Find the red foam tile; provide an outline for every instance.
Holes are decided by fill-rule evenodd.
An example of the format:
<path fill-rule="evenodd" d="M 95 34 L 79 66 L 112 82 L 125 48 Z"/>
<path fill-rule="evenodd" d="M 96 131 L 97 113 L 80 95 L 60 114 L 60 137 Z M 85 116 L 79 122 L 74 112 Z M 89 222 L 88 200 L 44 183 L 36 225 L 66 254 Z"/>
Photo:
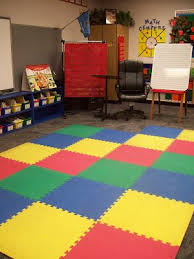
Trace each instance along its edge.
<path fill-rule="evenodd" d="M 151 166 L 154 162 L 157 158 L 158 159 L 162 152 L 160 151 L 143 148 L 130 146 L 126 145 L 122 145 L 112 152 L 107 155 L 106 158 L 119 161 L 124 162 L 145 166 Z"/>
<path fill-rule="evenodd" d="M 61 150 L 61 151 L 37 163 L 36 165 L 42 167 L 64 173 L 72 175 L 76 175 L 90 166 L 98 160 L 99 160 L 99 158 L 87 155 L 72 152 L 64 150 Z"/>
<path fill-rule="evenodd" d="M 97 259 L 109 259 L 107 258 L 116 259 L 130 259 L 174 259 L 178 251 L 179 247 L 175 246 L 171 246 L 163 243 L 159 241 L 155 241 L 151 239 L 147 239 L 142 236 L 137 236 L 136 234 L 132 234 L 126 231 L 122 231 L 113 227 L 109 227 L 104 224 L 97 223 L 81 240 L 65 257 L 60 257 L 60 259 L 84 259 L 88 258 Z"/>
<path fill-rule="evenodd" d="M 180 140 L 176 140 L 168 147 L 167 151 L 170 152 L 181 154 L 190 155 L 194 156 L 194 143 L 192 142 Z"/>
<path fill-rule="evenodd" d="M 1 157 L 0 158 L 0 180 L 4 179 L 4 178 L 8 177 L 13 174 L 16 173 L 25 168 L 30 165 L 27 165 L 29 164 L 24 163 L 9 159 Z"/>

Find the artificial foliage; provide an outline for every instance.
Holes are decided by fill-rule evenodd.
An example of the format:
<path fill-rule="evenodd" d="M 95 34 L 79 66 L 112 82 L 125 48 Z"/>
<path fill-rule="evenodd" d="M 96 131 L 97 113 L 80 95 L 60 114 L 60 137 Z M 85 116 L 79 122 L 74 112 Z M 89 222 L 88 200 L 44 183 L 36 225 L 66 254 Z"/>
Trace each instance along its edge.
<path fill-rule="evenodd" d="M 193 40 L 194 35 L 194 31 L 192 22 L 188 21 L 188 20 L 186 17 L 182 16 L 180 17 L 174 17 L 174 18 L 170 20 L 170 24 L 172 28 L 172 30 L 170 34 L 171 38 L 171 43 L 189 43 L 193 44 L 194 42 L 194 38 Z"/>
<path fill-rule="evenodd" d="M 104 9 L 98 9 L 96 8 L 90 11 L 90 24 L 93 25 L 101 25 L 106 24 L 106 13 Z M 119 24 L 127 26 L 133 26 L 135 23 L 134 19 L 131 16 L 130 12 L 128 10 L 127 12 L 121 11 L 117 11 L 116 16 L 116 23 Z"/>

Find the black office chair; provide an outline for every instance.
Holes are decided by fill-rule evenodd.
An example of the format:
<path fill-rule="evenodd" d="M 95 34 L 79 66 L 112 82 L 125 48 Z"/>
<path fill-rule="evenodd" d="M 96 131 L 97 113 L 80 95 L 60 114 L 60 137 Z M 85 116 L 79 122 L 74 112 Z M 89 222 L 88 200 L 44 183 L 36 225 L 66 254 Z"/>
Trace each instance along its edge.
<path fill-rule="evenodd" d="M 145 103 L 147 96 L 148 92 L 147 92 L 144 84 L 143 73 L 143 63 L 138 61 L 124 60 L 126 61 L 121 61 L 119 65 L 119 76 L 118 83 L 115 88 L 116 88 L 117 95 L 120 102 L 124 101 L 131 102 L 140 102 L 144 101 Z M 133 109 L 134 104 L 133 104 L 126 110 L 118 112 L 113 115 L 113 118 L 116 119 L 124 114 L 124 118 L 127 120 L 134 114 L 144 119 L 146 118 L 143 111 Z"/>

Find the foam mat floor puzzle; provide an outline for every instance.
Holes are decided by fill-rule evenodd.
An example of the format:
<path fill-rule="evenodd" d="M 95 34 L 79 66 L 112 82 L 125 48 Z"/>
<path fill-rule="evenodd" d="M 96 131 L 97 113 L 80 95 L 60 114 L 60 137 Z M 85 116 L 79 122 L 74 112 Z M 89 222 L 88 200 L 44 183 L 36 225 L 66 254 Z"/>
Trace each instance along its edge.
<path fill-rule="evenodd" d="M 0 252 L 5 254 L 15 259 L 109 259 L 175 259 L 193 213 L 194 207 L 194 131 L 175 128 L 152 126 L 148 126 L 137 133 L 75 124 L 64 128 L 6 151 L 0 153 Z"/>

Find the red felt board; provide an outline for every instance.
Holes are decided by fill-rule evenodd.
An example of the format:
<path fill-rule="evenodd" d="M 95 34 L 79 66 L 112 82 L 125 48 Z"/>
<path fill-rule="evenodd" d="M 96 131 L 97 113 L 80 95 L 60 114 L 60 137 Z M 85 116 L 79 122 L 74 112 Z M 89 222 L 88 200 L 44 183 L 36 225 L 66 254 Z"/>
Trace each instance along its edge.
<path fill-rule="evenodd" d="M 91 75 L 107 75 L 107 44 L 103 43 L 66 43 L 64 47 L 64 65 L 65 81 L 64 79 L 65 87 L 64 85 L 65 91 L 65 97 L 105 97 L 105 79 L 97 78 Z"/>

